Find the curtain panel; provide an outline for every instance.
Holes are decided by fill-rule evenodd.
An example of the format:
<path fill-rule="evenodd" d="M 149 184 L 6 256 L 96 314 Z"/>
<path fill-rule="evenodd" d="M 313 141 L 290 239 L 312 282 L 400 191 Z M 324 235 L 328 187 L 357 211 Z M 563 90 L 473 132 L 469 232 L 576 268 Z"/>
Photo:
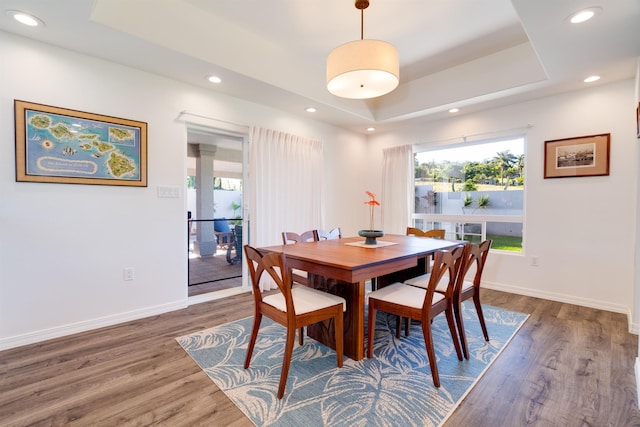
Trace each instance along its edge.
<path fill-rule="evenodd" d="M 249 212 L 251 244 L 257 247 L 282 244 L 281 232 L 286 231 L 300 232 L 323 227 L 324 212 L 322 187 L 323 179 L 323 142 L 282 132 L 253 126 L 250 131 L 249 168 L 250 201 Z M 263 290 L 272 287 L 265 284 Z"/>
<path fill-rule="evenodd" d="M 414 174 L 414 162 L 413 149 L 411 145 L 388 148 L 383 150 L 382 190 L 381 199 L 383 229 L 386 233 L 397 234 L 406 234 L 406 228 L 410 223 L 414 200 L 413 180 Z"/>

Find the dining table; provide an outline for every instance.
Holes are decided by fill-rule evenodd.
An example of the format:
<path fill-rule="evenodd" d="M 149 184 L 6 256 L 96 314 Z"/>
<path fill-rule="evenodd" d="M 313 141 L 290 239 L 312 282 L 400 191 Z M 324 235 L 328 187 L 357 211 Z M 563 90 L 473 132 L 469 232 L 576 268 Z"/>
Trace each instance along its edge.
<path fill-rule="evenodd" d="M 285 254 L 288 267 L 308 272 L 308 286 L 341 296 L 347 301 L 344 322 L 344 354 L 355 360 L 360 360 L 364 357 L 365 343 L 365 283 L 370 280 L 377 288 L 423 274 L 429 270 L 429 261 L 434 252 L 454 247 L 461 242 L 413 236 L 387 234 L 377 239 L 377 245 L 365 245 L 363 237 L 351 237 L 257 248 L 262 252 L 277 252 Z M 327 321 L 307 327 L 307 335 L 334 349 L 335 345 L 332 323 Z"/>

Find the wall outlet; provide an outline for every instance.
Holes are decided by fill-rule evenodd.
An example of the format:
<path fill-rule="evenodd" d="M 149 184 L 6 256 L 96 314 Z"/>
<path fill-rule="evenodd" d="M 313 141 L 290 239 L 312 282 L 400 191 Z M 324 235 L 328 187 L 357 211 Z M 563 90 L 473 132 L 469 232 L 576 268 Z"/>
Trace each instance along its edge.
<path fill-rule="evenodd" d="M 537 256 L 533 256 L 531 259 L 531 266 L 537 267 L 538 265 L 539 267 L 539 257 Z"/>
<path fill-rule="evenodd" d="M 135 276 L 135 272 L 133 267 L 128 267 L 123 269 L 123 280 L 126 281 L 130 281 L 134 280 Z"/>

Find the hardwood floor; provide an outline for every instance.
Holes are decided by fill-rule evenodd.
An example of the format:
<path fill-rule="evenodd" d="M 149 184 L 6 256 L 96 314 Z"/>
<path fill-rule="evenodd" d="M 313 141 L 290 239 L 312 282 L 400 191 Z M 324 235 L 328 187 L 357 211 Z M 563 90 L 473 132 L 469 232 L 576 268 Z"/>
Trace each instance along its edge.
<path fill-rule="evenodd" d="M 171 426 L 252 426 L 251 422 L 235 407 L 180 347 L 174 339 L 179 336 L 251 315 L 253 302 L 249 293 L 222 300 L 199 304 L 182 310 L 63 338 L 0 352 L 0 426 L 166 425 Z M 504 307 L 532 314 L 524 326 L 447 422 L 446 426 L 640 426 L 640 413 L 637 406 L 634 364 L 638 346 L 637 336 L 627 333 L 627 321 L 624 315 L 484 289 L 483 303 Z"/>

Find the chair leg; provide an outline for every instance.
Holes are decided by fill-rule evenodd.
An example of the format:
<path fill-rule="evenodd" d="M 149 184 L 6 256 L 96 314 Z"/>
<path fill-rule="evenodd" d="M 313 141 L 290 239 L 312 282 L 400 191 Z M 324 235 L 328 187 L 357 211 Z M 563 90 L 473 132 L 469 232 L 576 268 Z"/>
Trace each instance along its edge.
<path fill-rule="evenodd" d="M 260 326 L 262 317 L 262 313 L 255 313 L 250 340 L 248 346 L 245 359 L 244 366 L 245 370 L 249 367 L 257 336 Z"/>
<path fill-rule="evenodd" d="M 400 316 L 396 316 L 396 338 L 400 339 L 400 333 L 402 321 L 404 320 L 405 330 L 405 336 L 409 336 L 410 335 L 410 331 L 411 319 L 407 318 L 404 318 Z"/>
<path fill-rule="evenodd" d="M 299 345 L 302 346 L 303 344 L 304 338 L 304 329 L 305 328 L 301 327 L 299 329 Z"/>
<path fill-rule="evenodd" d="M 484 336 L 485 340 L 488 341 L 490 340 L 487 329 L 485 321 L 482 310 L 482 307 L 480 301 L 480 297 L 478 292 L 477 289 L 473 297 L 474 303 L 478 317 Z"/>
<path fill-rule="evenodd" d="M 436 387 L 440 387 L 440 383 L 435 353 L 433 345 L 432 333 L 431 328 L 431 324 L 426 322 L 422 322 L 422 329 L 428 358 L 433 380 L 433 382 Z"/>
<path fill-rule="evenodd" d="M 375 304 L 372 299 L 369 300 L 368 315 L 368 322 L 367 327 L 368 325 L 367 338 L 367 357 L 369 358 L 373 357 L 373 343 L 375 323 L 376 313 Z"/>
<path fill-rule="evenodd" d="M 469 359 L 469 355 L 468 344 L 462 316 L 461 311 L 461 302 L 459 298 L 454 298 L 453 305 L 455 319 L 458 327 L 458 331 L 462 347 L 463 354 L 466 359 Z"/>
<path fill-rule="evenodd" d="M 336 349 L 337 363 L 338 367 L 342 368 L 343 364 L 344 342 L 343 320 L 344 316 L 342 309 L 342 306 L 340 306 L 340 312 L 335 316 L 334 321 L 334 336 Z"/>
<path fill-rule="evenodd" d="M 454 318 L 454 314 L 451 305 L 445 310 L 445 314 L 454 346 L 457 354 L 458 360 L 463 361 L 463 356 L 457 332 L 456 331 L 456 326 Z"/>
<path fill-rule="evenodd" d="M 286 386 L 289 368 L 290 366 L 295 339 L 295 329 L 291 328 L 287 328 L 287 333 L 284 354 L 282 368 L 277 397 L 282 400 Z"/>

